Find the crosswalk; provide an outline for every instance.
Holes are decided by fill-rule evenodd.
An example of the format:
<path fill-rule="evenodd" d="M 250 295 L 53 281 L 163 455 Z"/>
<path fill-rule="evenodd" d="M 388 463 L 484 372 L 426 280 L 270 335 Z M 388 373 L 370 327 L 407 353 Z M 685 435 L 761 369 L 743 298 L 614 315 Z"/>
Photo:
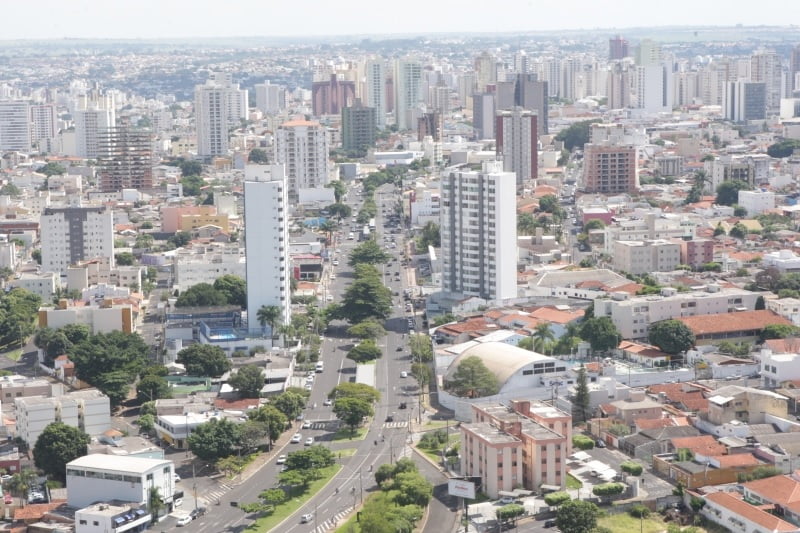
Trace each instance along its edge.
<path fill-rule="evenodd" d="M 352 508 L 348 508 L 344 510 L 337 513 L 323 522 L 319 524 L 314 528 L 313 533 L 323 533 L 329 530 L 336 528 L 340 522 L 343 522 L 346 517 L 352 512 Z"/>
<path fill-rule="evenodd" d="M 212 505 L 218 500 L 222 498 L 231 488 L 231 486 L 225 483 L 218 483 L 216 487 L 210 490 L 205 490 L 202 495 L 197 499 L 204 501 L 206 505 Z"/>
<path fill-rule="evenodd" d="M 383 424 L 383 428 L 389 429 L 404 428 L 408 426 L 408 422 L 406 421 L 398 421 L 396 422 L 387 422 Z"/>
<path fill-rule="evenodd" d="M 311 423 L 311 429 L 322 430 L 336 430 L 340 423 L 338 420 L 331 420 L 327 421 L 317 421 Z"/>

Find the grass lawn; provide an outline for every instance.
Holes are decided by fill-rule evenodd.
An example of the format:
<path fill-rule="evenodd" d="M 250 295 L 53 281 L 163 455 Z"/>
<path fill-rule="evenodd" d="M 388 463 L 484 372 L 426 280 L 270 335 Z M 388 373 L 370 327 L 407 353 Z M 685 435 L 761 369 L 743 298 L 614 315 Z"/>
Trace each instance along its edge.
<path fill-rule="evenodd" d="M 432 420 L 423 425 L 423 431 L 439 429 L 447 427 L 449 425 L 454 425 L 453 421 L 439 420 Z"/>
<path fill-rule="evenodd" d="M 417 445 L 417 449 L 423 453 L 437 464 L 440 464 L 441 458 L 442 456 L 441 451 L 441 447 L 434 449 L 425 448 L 421 446 Z M 448 447 L 452 446 L 456 443 L 460 441 L 460 434 L 450 434 L 448 441 Z"/>
<path fill-rule="evenodd" d="M 364 440 L 368 432 L 369 427 L 363 427 L 357 428 L 354 434 L 349 427 L 341 427 L 333 436 L 331 441 L 351 441 Z"/>
<path fill-rule="evenodd" d="M 667 526 L 657 514 L 652 514 L 640 523 L 640 519 L 633 517 L 626 513 L 620 513 L 618 514 L 610 514 L 598 520 L 598 526 L 602 526 L 608 528 L 614 533 L 626 533 L 632 531 L 640 531 L 640 526 L 643 533 L 660 533 L 666 530 Z"/>
<path fill-rule="evenodd" d="M 568 474 L 567 476 L 566 483 L 566 488 L 569 489 L 578 489 L 582 488 L 582 482 L 573 476 Z"/>
<path fill-rule="evenodd" d="M 353 456 L 357 452 L 357 448 L 347 448 L 343 449 L 332 451 L 334 455 L 340 458 L 343 457 L 348 457 Z"/>
<path fill-rule="evenodd" d="M 291 499 L 284 503 L 276 507 L 275 511 L 270 515 L 259 518 L 244 530 L 246 531 L 264 533 L 273 529 L 301 507 L 329 481 L 340 469 L 342 465 L 336 464 L 321 470 L 322 474 L 321 478 L 311 483 L 306 491 L 293 494 Z"/>
<path fill-rule="evenodd" d="M 22 355 L 22 349 L 18 348 L 8 351 L 3 353 L 2 355 L 13 361 L 18 362 L 20 359 Z"/>

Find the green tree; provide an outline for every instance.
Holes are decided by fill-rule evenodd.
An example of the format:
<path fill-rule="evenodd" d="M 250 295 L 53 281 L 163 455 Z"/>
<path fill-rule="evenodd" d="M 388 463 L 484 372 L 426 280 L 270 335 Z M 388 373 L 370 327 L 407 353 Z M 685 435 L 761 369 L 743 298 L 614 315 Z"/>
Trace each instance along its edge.
<path fill-rule="evenodd" d="M 61 175 L 66 174 L 67 171 L 66 168 L 59 164 L 54 162 L 48 162 L 37 170 L 38 173 L 43 174 L 49 178 L 53 175 Z"/>
<path fill-rule="evenodd" d="M 213 285 L 206 283 L 199 283 L 189 288 L 178 296 L 176 303 L 176 307 L 194 307 L 217 306 L 222 306 L 228 304 L 227 299 L 225 294 L 215 289 Z"/>
<path fill-rule="evenodd" d="M 411 352 L 412 360 L 425 363 L 433 361 L 433 351 L 431 339 L 427 334 L 414 334 L 409 336 L 409 345 Z"/>
<path fill-rule="evenodd" d="M 770 324 L 764 327 L 759 337 L 759 341 L 763 343 L 766 339 L 782 339 L 790 337 L 797 336 L 800 331 L 800 328 L 792 325 L 780 324 Z"/>
<path fill-rule="evenodd" d="M 740 223 L 736 223 L 729 232 L 729 236 L 739 239 L 744 239 L 747 234 L 747 227 Z"/>
<path fill-rule="evenodd" d="M 785 139 L 768 146 L 767 153 L 770 157 L 777 158 L 785 158 L 791 156 L 796 149 L 800 148 L 800 140 L 794 139 Z"/>
<path fill-rule="evenodd" d="M 29 491 L 38 481 L 38 476 L 36 470 L 29 468 L 24 468 L 13 475 L 11 480 L 3 483 L 3 486 L 9 489 L 14 494 L 20 497 L 24 506 L 27 499 L 27 495 Z"/>
<path fill-rule="evenodd" d="M 78 344 L 89 338 L 90 332 L 88 326 L 81 324 L 69 324 L 57 330 L 64 334 L 71 343 Z"/>
<path fill-rule="evenodd" d="M 598 219 L 589 219 L 585 224 L 583 228 L 583 232 L 587 233 L 591 230 L 600 229 L 604 229 L 606 225 L 602 220 Z"/>
<path fill-rule="evenodd" d="M 269 163 L 269 158 L 266 150 L 259 148 L 253 148 L 250 152 L 248 158 L 248 162 L 256 164 L 260 164 L 264 165 Z"/>
<path fill-rule="evenodd" d="M 322 469 L 331 466 L 335 463 L 334 453 L 327 447 L 319 445 L 315 445 L 289 453 L 287 457 L 286 464 L 289 469 L 300 470 Z"/>
<path fill-rule="evenodd" d="M 497 378 L 485 365 L 481 359 L 476 356 L 469 356 L 460 361 L 459 365 L 455 371 L 445 384 L 447 389 L 452 393 L 461 397 L 474 398 L 495 395 L 499 390 L 499 384 Z"/>
<path fill-rule="evenodd" d="M 734 209 L 734 216 L 736 217 L 743 218 L 747 216 L 747 209 L 740 205 L 736 204 L 733 205 Z"/>
<path fill-rule="evenodd" d="M 597 525 L 597 519 L 599 515 L 599 510 L 597 506 L 590 502 L 582 500 L 571 500 L 560 506 L 556 518 L 556 525 L 562 531 L 572 533 L 590 533 Z"/>
<path fill-rule="evenodd" d="M 129 252 L 122 252 L 115 255 L 115 261 L 118 266 L 132 266 L 135 262 L 135 257 Z"/>
<path fill-rule="evenodd" d="M 35 249 L 31 251 L 31 258 L 39 265 L 43 264 L 42 263 L 41 250 L 39 249 Z"/>
<path fill-rule="evenodd" d="M 730 206 L 738 202 L 738 193 L 742 190 L 750 190 L 751 188 L 748 183 L 740 180 L 725 180 L 716 188 L 716 204 Z"/>
<path fill-rule="evenodd" d="M 233 388 L 237 390 L 242 397 L 247 398 L 258 398 L 265 382 L 265 378 L 261 368 L 255 365 L 245 365 L 231 375 L 228 382 Z"/>
<path fill-rule="evenodd" d="M 388 317 L 392 307 L 391 291 L 383 284 L 380 274 L 374 266 L 367 264 L 356 264 L 355 269 L 355 280 L 346 290 L 338 311 L 338 316 L 354 324 L 372 318 L 378 320 L 383 320 Z"/>
<path fill-rule="evenodd" d="M 692 496 L 690 499 L 690 506 L 695 513 L 699 513 L 705 505 L 706 503 L 705 499 L 697 496 Z"/>
<path fill-rule="evenodd" d="M 337 401 L 342 398 L 360 398 L 371 404 L 380 400 L 380 392 L 373 387 L 366 384 L 358 383 L 343 382 L 332 389 L 327 398 Z"/>
<path fill-rule="evenodd" d="M 270 445 L 279 438 L 287 426 L 287 416 L 273 405 L 267 404 L 248 412 L 248 418 L 266 424 L 267 428 L 267 435 L 270 441 Z"/>
<path fill-rule="evenodd" d="M 543 354 L 548 352 L 552 345 L 555 339 L 555 336 L 549 323 L 545 322 L 541 322 L 536 325 L 532 335 L 534 352 L 535 351 Z"/>
<path fill-rule="evenodd" d="M 433 319 L 433 325 L 436 327 L 446 324 L 458 321 L 458 317 L 451 313 L 447 313 L 438 316 Z"/>
<path fill-rule="evenodd" d="M 61 422 L 54 422 L 45 427 L 37 439 L 33 449 L 35 465 L 47 475 L 62 482 L 66 480 L 66 464 L 87 454 L 90 437 L 79 428 L 69 426 Z"/>
<path fill-rule="evenodd" d="M 0 189 L 0 195 L 4 195 L 14 197 L 20 196 L 21 192 L 20 189 L 11 183 L 5 183 Z"/>
<path fill-rule="evenodd" d="M 582 363 L 577 374 L 575 389 L 574 395 L 572 399 L 573 409 L 573 417 L 575 422 L 583 422 L 587 420 L 590 413 L 590 398 L 586 370 Z"/>
<path fill-rule="evenodd" d="M 229 305 L 237 305 L 244 309 L 247 307 L 247 293 L 245 280 L 238 276 L 228 274 L 221 276 L 214 281 L 213 288 L 224 296 Z"/>
<path fill-rule="evenodd" d="M 414 362 L 411 366 L 410 373 L 417 381 L 420 387 L 424 390 L 432 380 L 433 377 L 433 373 L 429 365 L 425 363 Z"/>
<path fill-rule="evenodd" d="M 625 486 L 621 483 L 604 483 L 602 484 L 594 485 L 593 490 L 593 494 L 600 496 L 609 496 L 621 494 L 625 490 Z"/>
<path fill-rule="evenodd" d="M 187 232 L 183 231 L 179 231 L 172 236 L 168 239 L 168 243 L 172 245 L 173 247 L 178 248 L 185 246 L 191 242 L 191 234 Z"/>
<path fill-rule="evenodd" d="M 359 398 L 351 398 L 345 397 L 337 400 L 333 406 L 333 411 L 337 418 L 350 427 L 353 434 L 356 428 L 361 425 L 364 418 L 370 416 L 374 413 L 371 403 Z"/>
<path fill-rule="evenodd" d="M 696 341 L 695 336 L 689 327 L 679 320 L 672 319 L 656 322 L 650 326 L 648 338 L 649 342 L 657 346 L 663 351 L 669 354 L 677 354 L 686 351 L 693 347 Z"/>
<path fill-rule="evenodd" d="M 335 203 L 340 203 L 347 191 L 346 185 L 340 180 L 333 180 L 326 185 L 326 188 L 331 188 L 334 192 Z"/>
<path fill-rule="evenodd" d="M 285 391 L 272 399 L 270 403 L 272 405 L 286 416 L 290 420 L 294 420 L 302 411 L 305 405 L 306 401 L 303 395 L 290 391 Z"/>
<path fill-rule="evenodd" d="M 158 520 L 159 515 L 161 510 L 163 510 L 165 506 L 161 496 L 159 487 L 150 487 L 148 491 L 148 509 L 152 517 L 151 520 L 151 524 L 155 524 Z"/>
<path fill-rule="evenodd" d="M 202 172 L 202 164 L 198 161 L 180 159 L 176 165 L 181 169 L 182 176 L 199 176 Z"/>
<path fill-rule="evenodd" d="M 573 447 L 582 450 L 588 450 L 594 448 L 594 440 L 586 435 L 579 434 L 572 437 L 572 441 Z"/>
<path fill-rule="evenodd" d="M 432 495 L 433 489 L 432 484 L 415 469 L 412 471 L 398 472 L 395 469 L 391 490 L 399 491 L 395 497 L 395 502 L 400 505 L 416 505 L 422 507 L 426 507 Z"/>
<path fill-rule="evenodd" d="M 382 351 L 375 341 L 371 339 L 366 339 L 349 350 L 346 357 L 358 363 L 361 363 L 375 360 L 381 357 Z"/>
<path fill-rule="evenodd" d="M 375 320 L 369 319 L 358 323 L 348 328 L 347 333 L 350 336 L 362 339 L 376 339 L 385 335 L 386 331 L 382 325 Z"/>
<path fill-rule="evenodd" d="M 139 416 L 135 423 L 139 426 L 140 432 L 149 433 L 154 429 L 155 423 L 155 417 L 151 414 L 144 414 Z"/>
<path fill-rule="evenodd" d="M 525 509 L 522 505 L 511 503 L 513 504 L 508 504 L 496 510 L 496 518 L 502 522 L 512 522 L 525 513 Z"/>
<path fill-rule="evenodd" d="M 620 464 L 621 470 L 629 474 L 634 476 L 638 476 L 642 474 L 643 468 L 641 464 L 631 461 L 625 461 Z"/>
<path fill-rule="evenodd" d="M 171 398 L 171 393 L 169 385 L 163 377 L 155 375 L 146 375 L 140 379 L 136 386 L 137 400 L 142 403 L 164 398 Z"/>
<path fill-rule="evenodd" d="M 334 217 L 341 221 L 342 219 L 349 218 L 352 214 L 352 209 L 349 205 L 338 202 L 330 205 L 326 208 L 329 214 Z"/>
<path fill-rule="evenodd" d="M 554 139 L 564 142 L 564 146 L 567 150 L 580 149 L 589 141 L 590 137 L 591 125 L 596 122 L 600 122 L 599 118 L 575 123 L 558 133 Z"/>
<path fill-rule="evenodd" d="M 208 422 L 198 425 L 188 437 L 189 450 L 203 461 L 214 461 L 234 454 L 241 443 L 241 435 L 239 426 L 226 418 L 212 419 Z"/>
<path fill-rule="evenodd" d="M 604 316 L 592 318 L 585 320 L 580 329 L 580 337 L 585 341 L 589 342 L 593 351 L 604 352 L 616 348 L 622 339 L 621 335 L 609 317 Z"/>
<path fill-rule="evenodd" d="M 220 347 L 211 345 L 201 344 L 193 344 L 177 353 L 177 362 L 185 366 L 188 375 L 193 376 L 219 377 L 231 368 L 231 364 L 224 351 Z"/>
<path fill-rule="evenodd" d="M 180 182 L 182 186 L 184 196 L 198 197 L 202 193 L 202 189 L 206 184 L 205 180 L 201 177 L 196 175 L 189 175 L 181 178 Z"/>
<path fill-rule="evenodd" d="M 274 336 L 275 330 L 281 316 L 281 311 L 280 307 L 272 305 L 263 305 L 257 310 L 256 318 L 263 329 L 268 323 Z"/>
<path fill-rule="evenodd" d="M 373 265 L 378 264 L 384 264 L 389 260 L 389 255 L 382 250 L 375 240 L 369 239 L 354 248 L 351 252 L 349 258 L 349 265 L 354 267 L 363 264 Z"/>
<path fill-rule="evenodd" d="M 544 500 L 547 505 L 551 507 L 558 507 L 566 502 L 571 501 L 571 497 L 568 492 L 562 491 L 558 491 L 554 492 L 551 492 L 544 495 Z"/>
<path fill-rule="evenodd" d="M 432 221 L 428 221 L 423 227 L 419 238 L 417 242 L 417 248 L 418 252 L 426 253 L 428 246 L 432 246 L 435 248 L 441 247 L 441 237 L 439 225 Z"/>

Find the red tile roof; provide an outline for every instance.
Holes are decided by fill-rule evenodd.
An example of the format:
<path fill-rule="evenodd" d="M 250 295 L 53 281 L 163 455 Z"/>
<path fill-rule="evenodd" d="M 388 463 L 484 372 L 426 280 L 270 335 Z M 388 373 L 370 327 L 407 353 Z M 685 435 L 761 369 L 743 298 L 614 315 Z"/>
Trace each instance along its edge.
<path fill-rule="evenodd" d="M 695 335 L 742 332 L 762 329 L 768 325 L 774 324 L 793 325 L 790 321 L 768 310 L 758 310 L 708 315 L 701 315 L 676 318 L 689 327 Z"/>
<path fill-rule="evenodd" d="M 716 438 L 710 435 L 703 435 L 691 437 L 680 437 L 671 439 L 671 443 L 676 450 L 681 449 L 688 449 L 695 454 L 700 454 L 706 456 L 724 455 L 727 451 L 726 447 L 716 441 Z"/>
<path fill-rule="evenodd" d="M 15 509 L 14 512 L 14 520 L 36 520 L 41 519 L 44 515 L 50 511 L 58 508 L 66 503 L 66 500 L 61 500 L 48 503 L 38 504 L 29 504 L 24 507 Z"/>
<path fill-rule="evenodd" d="M 737 453 L 737 454 L 714 456 L 713 459 L 718 462 L 721 468 L 731 468 L 747 466 L 755 466 L 762 463 L 754 456 L 750 453 Z"/>
<path fill-rule="evenodd" d="M 777 532 L 793 532 L 797 531 L 797 527 L 773 515 L 743 501 L 738 493 L 724 492 L 717 492 L 705 495 L 705 499 L 720 507 L 726 508 L 734 514 L 738 515 L 750 522 L 757 524 L 768 531 Z"/>
<path fill-rule="evenodd" d="M 767 501 L 784 505 L 795 502 L 800 502 L 800 482 L 796 481 L 789 476 L 785 475 L 780 475 L 753 481 L 744 484 L 747 489 L 757 494 Z"/>

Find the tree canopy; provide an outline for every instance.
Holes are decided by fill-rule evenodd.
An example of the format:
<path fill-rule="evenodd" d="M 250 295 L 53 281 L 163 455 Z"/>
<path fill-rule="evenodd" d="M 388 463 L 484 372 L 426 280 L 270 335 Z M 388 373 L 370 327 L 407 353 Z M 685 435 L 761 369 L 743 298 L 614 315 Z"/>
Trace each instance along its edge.
<path fill-rule="evenodd" d="M 348 397 L 337 399 L 333 407 L 333 411 L 336 415 L 338 419 L 351 428 L 351 431 L 355 431 L 365 418 L 373 415 L 374 411 L 371 403 L 361 398 Z"/>
<path fill-rule="evenodd" d="M 271 399 L 270 404 L 285 415 L 290 420 L 294 420 L 302 411 L 305 405 L 306 401 L 303 395 L 290 391 L 286 391 Z"/>
<path fill-rule="evenodd" d="M 342 382 L 331 390 L 332 391 L 328 394 L 328 398 L 337 400 L 343 398 L 359 398 L 371 403 L 377 402 L 380 398 L 380 392 L 373 387 L 362 383 L 358 383 Z"/>
<path fill-rule="evenodd" d="M 375 240 L 369 239 L 357 246 L 350 252 L 349 261 L 349 265 L 354 267 L 361 264 L 367 264 L 371 265 L 380 264 L 384 264 L 389 259 L 389 255 L 382 250 Z"/>
<path fill-rule="evenodd" d="M 54 422 L 45 427 L 34 445 L 34 462 L 37 468 L 41 469 L 46 475 L 63 482 L 66 477 L 66 464 L 87 454 L 90 437 L 79 428 L 67 425 L 61 422 Z"/>
<path fill-rule="evenodd" d="M 800 328 L 792 325 L 784 324 L 769 324 L 763 328 L 759 338 L 761 342 L 770 339 L 781 339 L 796 336 L 800 333 Z"/>
<path fill-rule="evenodd" d="M 42 166 L 36 171 L 43 174 L 49 178 L 53 175 L 61 175 L 66 174 L 67 171 L 65 167 L 57 163 L 53 162 L 49 162 Z"/>
<path fill-rule="evenodd" d="M 222 306 L 228 304 L 228 302 L 226 294 L 216 289 L 212 284 L 206 283 L 200 283 L 190 287 L 179 295 L 176 302 L 176 307 L 194 307 L 217 306 Z"/>
<path fill-rule="evenodd" d="M 369 319 L 358 323 L 348 328 L 347 333 L 351 336 L 363 339 L 376 339 L 385 335 L 386 331 L 382 325 L 375 320 Z"/>
<path fill-rule="evenodd" d="M 716 204 L 721 205 L 731 206 L 738 203 L 738 192 L 741 190 L 750 190 L 751 188 L 748 183 L 740 180 L 725 180 L 716 188 Z"/>
<path fill-rule="evenodd" d="M 228 382 L 233 388 L 237 390 L 242 397 L 247 398 L 256 398 L 260 397 L 260 392 L 264 385 L 265 381 L 264 375 L 262 369 L 255 365 L 245 365 L 240 368 L 230 376 Z"/>
<path fill-rule="evenodd" d="M 361 342 L 349 350 L 346 357 L 358 363 L 361 363 L 375 360 L 381 357 L 382 353 L 381 349 L 373 339 L 366 339 Z"/>
<path fill-rule="evenodd" d="M 664 320 L 650 325 L 648 338 L 649 342 L 668 354 L 677 354 L 685 351 L 693 347 L 696 341 L 695 336 L 689 327 L 679 320 L 672 319 L 670 320 Z"/>
<path fill-rule="evenodd" d="M 597 519 L 599 515 L 599 510 L 597 506 L 590 502 L 582 500 L 570 500 L 559 507 L 556 518 L 556 525 L 561 531 L 573 533 L 590 533 L 597 525 Z"/>
<path fill-rule="evenodd" d="M 278 439 L 287 426 L 287 416 L 273 405 L 266 404 L 248 412 L 248 419 L 255 420 L 264 423 L 267 427 L 267 434 L 271 443 Z"/>
<path fill-rule="evenodd" d="M 193 376 L 214 377 L 218 377 L 230 370 L 231 366 L 230 362 L 223 350 L 217 346 L 197 343 L 183 349 L 177 354 L 177 362 L 181 364 L 185 365 L 188 375 Z"/>
<path fill-rule="evenodd" d="M 581 365 L 578 371 L 577 375 L 574 395 L 572 399 L 573 409 L 573 417 L 575 422 L 582 422 L 588 420 L 590 405 L 590 393 L 588 387 L 587 376 L 585 367 Z"/>
<path fill-rule="evenodd" d="M 432 246 L 435 248 L 441 247 L 441 239 L 440 228 L 438 224 L 432 221 L 428 221 L 423 227 L 420 235 L 417 241 L 417 245 L 418 253 L 427 253 L 428 246 Z"/>
<path fill-rule="evenodd" d="M 576 148 L 581 149 L 589 141 L 590 137 L 591 124 L 601 121 L 598 119 L 594 119 L 578 122 L 573 124 L 558 133 L 555 139 L 558 141 L 563 141 L 566 149 L 571 151 Z"/>
<path fill-rule="evenodd" d="M 794 139 L 784 139 L 769 146 L 766 153 L 771 157 L 776 158 L 785 158 L 791 156 L 796 149 L 800 149 L 800 140 Z"/>
<path fill-rule="evenodd" d="M 214 461 L 234 454 L 241 442 L 240 426 L 225 418 L 213 419 L 196 427 L 189 436 L 188 440 L 189 448 L 197 457 L 204 461 Z"/>
<path fill-rule="evenodd" d="M 580 331 L 580 337 L 585 341 L 589 342 L 593 351 L 604 352 L 616 348 L 622 339 L 621 335 L 609 317 L 604 316 L 591 318 L 585 321 L 582 325 Z"/>
<path fill-rule="evenodd" d="M 238 276 L 229 274 L 219 277 L 214 281 L 213 288 L 224 296 L 227 304 L 232 305 L 237 305 L 244 309 L 247 307 L 247 293 L 245 280 Z"/>
<path fill-rule="evenodd" d="M 495 375 L 486 367 L 481 359 L 476 356 L 470 356 L 461 360 L 456 370 L 451 377 L 445 384 L 447 389 L 454 394 L 461 397 L 474 398 L 494 395 L 499 391 L 500 385 Z"/>
<path fill-rule="evenodd" d="M 356 264 L 355 269 L 355 280 L 346 290 L 338 310 L 338 316 L 354 324 L 372 318 L 378 320 L 383 320 L 389 316 L 392 304 L 391 291 L 383 284 L 380 274 L 376 268 L 369 264 Z"/>
<path fill-rule="evenodd" d="M 248 162 L 256 164 L 269 164 L 269 159 L 267 151 L 261 148 L 253 148 L 250 152 L 248 158 Z"/>
<path fill-rule="evenodd" d="M 158 399 L 167 398 L 171 398 L 171 393 L 168 382 L 162 376 L 151 374 L 147 374 L 140 379 L 136 386 L 137 398 L 139 402 L 154 401 Z"/>
<path fill-rule="evenodd" d="M 21 342 L 34 332 L 34 319 L 42 302 L 39 296 L 23 288 L 17 287 L 6 292 L 0 290 L 0 346 L 16 345 L 17 348 Z"/>

